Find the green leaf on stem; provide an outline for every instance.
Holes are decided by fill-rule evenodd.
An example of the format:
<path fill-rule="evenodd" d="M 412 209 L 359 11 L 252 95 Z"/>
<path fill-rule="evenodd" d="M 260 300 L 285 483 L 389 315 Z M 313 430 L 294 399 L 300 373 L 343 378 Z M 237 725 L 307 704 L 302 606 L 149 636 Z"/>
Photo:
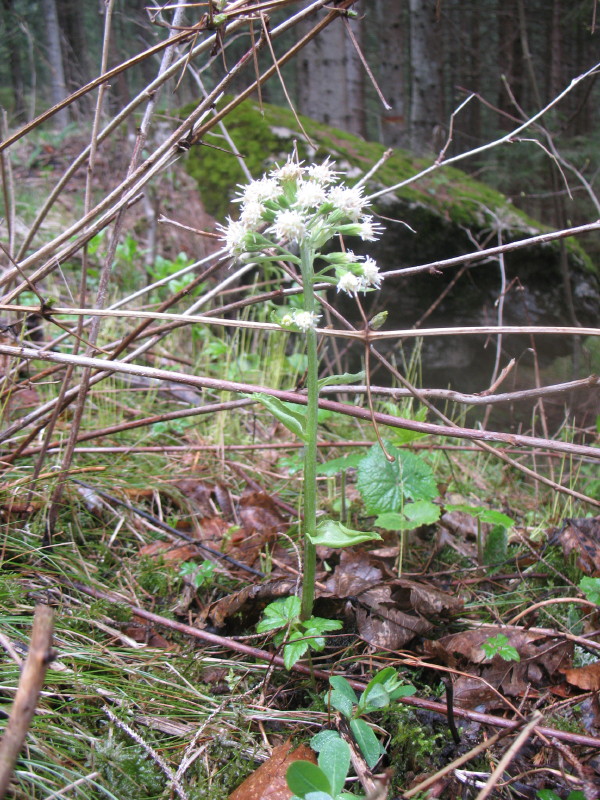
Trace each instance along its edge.
<path fill-rule="evenodd" d="M 306 653 L 309 649 L 310 644 L 308 639 L 304 638 L 304 634 L 298 631 L 291 633 L 288 640 L 283 649 L 283 658 L 286 669 L 291 669 Z"/>
<path fill-rule="evenodd" d="M 381 745 L 370 726 L 364 720 L 358 719 L 352 719 L 349 724 L 353 734 L 368 765 L 371 769 L 374 768 L 384 751 Z"/>
<path fill-rule="evenodd" d="M 307 437 L 305 429 L 306 421 L 306 414 L 292 407 L 296 404 L 283 403 L 280 399 L 260 392 L 248 396 L 260 402 L 289 430 L 303 441 L 307 442 Z M 300 409 L 301 405 L 296 407 Z"/>
<path fill-rule="evenodd" d="M 375 445 L 359 463 L 357 486 L 363 498 L 367 512 L 373 514 L 383 514 L 387 512 L 396 512 L 401 509 L 406 499 L 415 501 L 422 500 L 432 501 L 439 493 L 433 471 L 423 459 L 413 454 L 401 451 L 391 445 L 386 446 L 391 455 L 395 457 L 394 462 L 388 462 L 379 445 Z"/>
<path fill-rule="evenodd" d="M 358 702 L 357 696 L 347 680 L 342 676 L 332 676 L 329 680 L 332 689 L 329 696 L 329 700 L 332 705 L 345 716 L 349 719 L 353 716 L 353 708 Z"/>
<path fill-rule="evenodd" d="M 264 609 L 264 614 L 263 618 L 256 626 L 257 632 L 261 633 L 266 632 L 287 626 L 297 621 L 299 617 L 301 605 L 300 599 L 296 596 L 292 596 L 287 598 L 278 600 L 271 603 Z"/>
<path fill-rule="evenodd" d="M 418 501 L 404 505 L 403 509 L 403 513 L 389 512 L 380 515 L 376 518 L 375 525 L 382 528 L 395 531 L 410 530 L 426 525 L 430 525 L 436 522 L 440 518 L 441 510 L 439 506 L 428 500 L 418 500 Z"/>
<path fill-rule="evenodd" d="M 361 371 L 357 373 L 346 373 L 339 375 L 332 375 L 319 380 L 318 381 L 319 390 L 326 386 L 335 385 L 342 385 L 361 382 L 365 380 L 365 371 Z"/>
<path fill-rule="evenodd" d="M 470 506 L 466 504 L 450 504 L 445 506 L 447 511 L 457 511 L 469 514 L 484 523 L 495 525 L 501 525 L 509 530 L 514 524 L 514 520 L 501 512 L 480 506 Z"/>
<path fill-rule="evenodd" d="M 350 749 L 347 743 L 339 737 L 330 739 L 324 747 L 320 750 L 318 758 L 318 763 L 320 767 L 327 776 L 331 785 L 333 795 L 336 796 L 343 790 L 350 766 Z"/>
<path fill-rule="evenodd" d="M 381 536 L 373 531 L 358 531 L 350 529 L 340 523 L 333 520 L 324 520 L 317 525 L 315 533 L 309 537 L 311 542 L 316 546 L 325 546 L 333 548 L 342 548 L 352 546 L 363 542 L 375 540 L 381 540 Z"/>
<path fill-rule="evenodd" d="M 330 796 L 331 794 L 331 786 L 328 778 L 320 767 L 308 761 L 299 760 L 291 763 L 286 772 L 286 778 L 289 789 L 297 795 L 304 798 L 309 792 L 324 792 Z"/>

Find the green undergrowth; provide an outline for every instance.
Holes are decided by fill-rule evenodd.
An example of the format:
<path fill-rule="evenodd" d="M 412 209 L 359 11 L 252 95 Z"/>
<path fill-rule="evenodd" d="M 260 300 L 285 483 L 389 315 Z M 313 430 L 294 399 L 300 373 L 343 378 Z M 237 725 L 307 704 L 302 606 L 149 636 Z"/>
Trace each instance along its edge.
<path fill-rule="evenodd" d="M 3 474 L 4 485 L 22 481 L 3 495 L 0 588 L 0 631 L 22 659 L 30 636 L 35 603 L 48 602 L 55 610 L 55 662 L 50 666 L 25 749 L 18 763 L 13 798 L 41 800 L 78 782 L 72 796 L 88 800 L 165 798 L 174 792 L 164 766 L 174 774 L 189 757 L 181 782 L 189 799 L 223 800 L 268 754 L 264 740 L 306 742 L 330 721 L 320 684 L 313 686 L 307 677 L 264 665 L 136 618 L 126 604 L 93 598 L 76 589 L 76 582 L 118 595 L 167 618 L 194 625 L 207 605 L 254 582 L 253 576 L 216 570 L 214 579 L 192 591 L 180 564 L 148 553 L 145 547 L 167 539 L 165 533 L 125 509 L 82 492 L 68 481 L 53 542 L 44 544 L 44 524 L 61 457 L 61 450 L 50 454 L 28 510 L 25 505 L 34 458 L 21 458 Z M 485 565 L 490 578 L 512 574 L 510 582 L 483 580 L 472 541 L 457 536 L 438 548 L 438 522 L 403 531 L 403 574 L 465 598 L 464 611 L 442 622 L 434 616 L 430 639 L 467 628 L 470 621 L 491 622 L 509 618 L 538 600 L 573 592 L 582 575 L 556 545 L 546 546 L 549 531 L 566 516 L 583 516 L 587 510 L 542 488 L 535 489 L 515 470 L 482 453 L 416 448 L 433 441 L 395 429 L 380 429 L 383 436 L 401 455 L 399 460 L 407 469 L 418 460 L 421 476 L 427 475 L 425 500 L 438 509 L 451 501 L 507 513 L 531 538 L 546 563 L 518 561 L 531 553 L 509 534 L 502 562 Z M 73 476 L 189 533 L 195 514 L 178 482 L 183 477 L 227 488 L 235 506 L 249 485 L 236 466 L 265 492 L 297 508 L 301 485 L 300 448 L 288 447 L 263 454 L 252 445 L 296 442 L 263 405 L 253 404 L 231 412 L 185 418 L 112 434 L 88 444 L 120 446 L 120 453 L 78 452 Z M 169 349 L 153 356 L 155 365 L 180 369 L 171 352 L 194 374 L 293 388 L 302 380 L 304 368 L 295 333 L 235 332 L 197 327 L 178 331 L 169 342 Z M 383 499 L 362 494 L 361 473 L 374 457 L 370 446 L 320 449 L 319 506 L 358 532 L 377 529 L 387 547 L 398 545 L 398 532 L 376 525 Z M 382 767 L 395 770 L 392 792 L 399 794 L 416 772 L 436 768 L 450 758 L 444 719 L 399 707 L 371 717 L 390 737 Z M 185 404 L 152 386 L 139 391 L 115 376 L 93 388 L 81 429 L 90 432 L 119 421 L 238 398 L 226 392 L 205 391 Z M 323 652 L 312 653 L 319 668 L 346 665 L 350 674 L 371 676 L 377 656 L 367 652 L 351 621 L 346 620 L 342 638 L 330 637 Z M 321 437 L 330 441 L 377 441 L 371 424 L 328 412 L 321 415 Z M 535 624 L 580 631 L 583 616 L 577 607 L 564 605 L 541 611 Z M 0 680 L 3 711 L 7 711 L 20 677 L 16 661 L 2 649 Z M 233 627 L 256 647 L 273 647 L 267 635 L 255 636 L 260 607 L 250 612 L 238 611 Z M 439 675 L 403 668 L 402 678 L 416 686 L 418 695 L 438 699 Z M 413 400 L 395 404 L 375 398 L 376 410 L 424 420 Z M 394 483 L 390 512 L 406 520 L 406 504 Z M 332 606 L 333 599 L 318 605 L 319 616 L 341 616 L 347 600 Z M 281 577 L 267 547 L 259 566 L 270 577 Z M 175 452 L 137 452 L 141 447 L 171 445 L 189 448 Z M 122 334 L 121 324 L 115 320 L 102 332 L 107 342 Z M 565 709 L 555 726 L 578 725 L 578 715 Z M 39 387 L 40 399 L 49 399 L 56 387 L 47 382 Z M 61 442 L 68 431 L 69 417 L 57 427 L 56 436 Z M 339 552 L 325 557 L 328 571 L 339 563 Z M 279 537 L 295 564 L 293 542 Z M 354 405 L 366 402 L 350 392 L 343 400 Z M 296 524 L 286 530 L 293 541 L 299 538 Z M 224 446 L 242 444 L 249 450 L 222 450 Z M 419 365 L 412 364 L 407 373 L 416 380 Z M 186 557 L 199 566 L 204 555 Z M 226 516 L 215 503 L 214 517 Z M 266 311 L 251 318 L 264 322 Z M 233 530 L 240 520 L 226 520 Z"/>

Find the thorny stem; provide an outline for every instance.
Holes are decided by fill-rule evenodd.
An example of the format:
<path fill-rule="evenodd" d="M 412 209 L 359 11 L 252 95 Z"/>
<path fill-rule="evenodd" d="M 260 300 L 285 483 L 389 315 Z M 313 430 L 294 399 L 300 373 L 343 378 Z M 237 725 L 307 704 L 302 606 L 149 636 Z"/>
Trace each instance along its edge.
<path fill-rule="evenodd" d="M 316 547 L 309 538 L 315 534 L 316 524 L 317 498 L 316 477 L 318 418 L 318 362 L 316 330 L 311 327 L 306 331 L 307 365 L 307 380 L 306 443 L 304 459 L 303 490 L 303 508 L 304 512 L 303 529 L 304 553 L 302 594 L 301 603 L 301 620 L 307 620 L 312 616 L 315 588 L 316 558 Z M 304 291 L 304 311 L 311 313 L 315 311 L 314 275 L 313 270 L 314 250 L 307 245 L 302 245 L 300 249 L 302 275 Z"/>

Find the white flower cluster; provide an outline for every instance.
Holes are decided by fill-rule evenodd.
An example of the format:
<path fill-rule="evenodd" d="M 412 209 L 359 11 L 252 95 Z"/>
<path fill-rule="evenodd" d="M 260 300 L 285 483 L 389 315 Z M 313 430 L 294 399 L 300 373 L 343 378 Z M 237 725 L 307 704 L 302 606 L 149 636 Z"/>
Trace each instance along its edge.
<path fill-rule="evenodd" d="M 382 277 L 374 260 L 367 256 L 357 256 L 350 251 L 323 255 L 319 252 L 328 241 L 336 235 L 357 236 L 364 241 L 375 241 L 382 232 L 382 227 L 364 212 L 370 203 L 363 195 L 363 187 L 350 187 L 341 182 L 340 174 L 329 159 L 320 164 L 305 166 L 291 158 L 281 166 L 276 167 L 266 176 L 241 187 L 235 202 L 240 203 L 240 215 L 237 221 L 228 218 L 225 226 L 218 226 L 230 257 L 261 262 L 293 255 L 287 250 L 294 243 L 301 247 L 309 247 L 315 257 L 322 259 L 335 269 L 337 289 L 352 294 L 381 286 Z M 283 325 L 293 324 L 303 331 L 315 326 L 317 316 L 295 311 Z"/>
<path fill-rule="evenodd" d="M 280 323 L 283 327 L 287 327 L 296 326 L 300 331 L 305 332 L 310 329 L 316 327 L 317 322 L 321 319 L 321 315 L 317 315 L 313 312 L 302 311 L 294 309 L 290 313 L 286 314 L 281 318 Z"/>

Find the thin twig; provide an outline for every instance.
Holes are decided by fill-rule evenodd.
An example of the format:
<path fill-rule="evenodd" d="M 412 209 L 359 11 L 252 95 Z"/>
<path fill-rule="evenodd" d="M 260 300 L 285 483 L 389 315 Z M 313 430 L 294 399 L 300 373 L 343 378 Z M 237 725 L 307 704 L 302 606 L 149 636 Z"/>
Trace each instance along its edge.
<path fill-rule="evenodd" d="M 35 712 L 37 703 L 44 681 L 46 670 L 52 658 L 53 611 L 48 605 L 38 605 L 35 610 L 29 651 L 19 683 L 6 728 L 0 744 L 0 798 L 4 798 L 12 776 L 15 762 L 23 744 Z"/>
<path fill-rule="evenodd" d="M 500 760 L 495 770 L 490 777 L 486 784 L 477 796 L 476 800 L 484 800 L 488 797 L 502 777 L 504 772 L 508 766 L 516 757 L 519 751 L 529 737 L 534 733 L 535 729 L 542 718 L 542 713 L 536 709 L 531 719 L 524 727 Z"/>

